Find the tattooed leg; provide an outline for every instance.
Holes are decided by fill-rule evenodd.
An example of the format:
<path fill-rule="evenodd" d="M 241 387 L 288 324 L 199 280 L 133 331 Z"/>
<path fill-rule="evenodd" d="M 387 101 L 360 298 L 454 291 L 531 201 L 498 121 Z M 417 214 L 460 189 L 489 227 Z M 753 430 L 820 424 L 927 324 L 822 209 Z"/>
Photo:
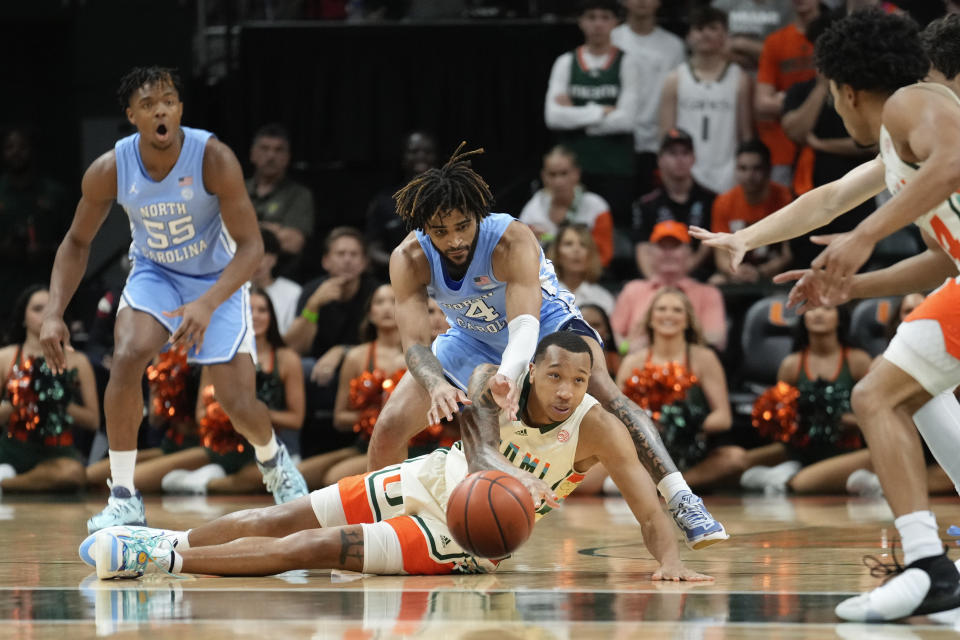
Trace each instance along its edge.
<path fill-rule="evenodd" d="M 179 552 L 183 559 L 182 572 L 229 576 L 257 576 L 272 575 L 295 569 L 323 569 L 340 568 L 358 572 L 363 570 L 364 546 L 363 530 L 359 524 L 325 529 L 316 528 L 298 532 L 281 538 L 249 537 L 218 545 L 186 549 Z"/>
<path fill-rule="evenodd" d="M 609 412 L 616 416 L 626 427 L 632 438 L 638 453 L 639 459 L 655 482 L 659 483 L 666 475 L 677 471 L 677 467 L 672 460 L 663 443 L 657 427 L 646 413 L 635 403 L 625 396 L 608 374 L 600 345 L 593 340 L 588 340 L 594 355 L 594 367 L 591 374 L 588 390 L 601 404 Z"/>

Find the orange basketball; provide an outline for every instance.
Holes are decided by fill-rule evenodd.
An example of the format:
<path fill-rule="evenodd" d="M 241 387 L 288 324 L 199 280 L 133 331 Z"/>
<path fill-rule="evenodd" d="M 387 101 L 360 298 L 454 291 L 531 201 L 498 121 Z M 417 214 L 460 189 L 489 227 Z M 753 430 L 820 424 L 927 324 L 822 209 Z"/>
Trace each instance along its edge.
<path fill-rule="evenodd" d="M 529 537 L 535 521 L 533 500 L 528 490 L 514 476 L 501 471 L 485 470 L 470 474 L 454 489 L 447 506 L 447 526 L 454 539 L 464 550 L 473 555 L 486 558 L 500 558 L 513 552 Z"/>

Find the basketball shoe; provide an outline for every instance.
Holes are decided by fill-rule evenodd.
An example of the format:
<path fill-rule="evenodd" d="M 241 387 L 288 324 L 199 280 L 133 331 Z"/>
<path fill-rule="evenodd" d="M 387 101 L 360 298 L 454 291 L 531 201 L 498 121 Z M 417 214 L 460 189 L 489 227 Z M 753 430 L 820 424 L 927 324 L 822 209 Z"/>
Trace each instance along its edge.
<path fill-rule="evenodd" d="M 107 528 L 89 535 L 79 546 L 78 553 L 82 561 L 92 567 L 96 567 L 96 538 L 101 533 L 108 533 L 118 536 L 126 535 L 131 536 L 139 535 L 146 533 L 163 537 L 175 548 L 179 545 L 181 539 L 185 539 L 187 531 L 181 531 L 131 526 L 116 526 Z"/>
<path fill-rule="evenodd" d="M 142 526 L 146 525 L 144 504 L 141 493 L 137 491 L 131 495 L 130 490 L 124 487 L 114 487 L 109 479 L 107 483 L 111 490 L 107 506 L 98 514 L 90 518 L 87 523 L 88 533 L 94 533 L 107 527 L 122 525 L 135 525 Z"/>
<path fill-rule="evenodd" d="M 263 481 L 268 491 L 273 495 L 276 504 L 285 503 L 309 494 L 305 480 L 291 459 L 284 444 L 280 443 L 277 454 L 270 460 L 262 463 L 257 460 L 257 464 L 263 476 Z"/>
<path fill-rule="evenodd" d="M 722 524 L 715 520 L 705 507 L 701 499 L 690 491 L 685 490 L 677 493 L 667 506 L 670 511 L 677 525 L 685 535 L 687 546 L 692 549 L 701 549 L 729 538 Z"/>
<path fill-rule="evenodd" d="M 131 527 L 125 532 L 114 530 L 97 532 L 95 538 L 93 555 L 98 577 L 102 579 L 121 578 L 137 578 L 143 575 L 147 567 L 151 563 L 168 573 L 174 558 L 174 544 L 167 535 L 150 528 Z"/>
<path fill-rule="evenodd" d="M 836 606 L 835 613 L 841 619 L 854 622 L 874 622 L 891 621 L 913 616 L 947 612 L 960 609 L 960 573 L 954 563 L 950 561 L 945 554 L 922 558 L 904 567 L 893 557 L 893 563 L 883 563 L 872 556 L 864 556 L 864 562 L 870 569 L 871 575 L 886 578 L 880 586 L 867 593 L 844 600 Z"/>

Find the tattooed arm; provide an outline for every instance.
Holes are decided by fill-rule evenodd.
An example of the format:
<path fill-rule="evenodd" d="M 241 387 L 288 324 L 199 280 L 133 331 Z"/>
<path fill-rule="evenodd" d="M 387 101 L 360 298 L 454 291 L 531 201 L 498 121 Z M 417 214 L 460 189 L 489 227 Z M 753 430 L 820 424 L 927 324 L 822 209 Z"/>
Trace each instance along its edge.
<path fill-rule="evenodd" d="M 500 407 L 491 390 L 490 382 L 497 374 L 497 367 L 491 364 L 484 364 L 476 368 L 469 382 L 469 396 L 472 401 L 471 405 L 463 410 L 460 421 L 461 436 L 468 465 L 468 473 L 489 469 L 503 471 L 514 476 L 530 491 L 536 506 L 544 499 L 553 507 L 559 506 L 555 495 L 548 485 L 528 472 L 522 470 L 510 464 L 500 452 Z"/>

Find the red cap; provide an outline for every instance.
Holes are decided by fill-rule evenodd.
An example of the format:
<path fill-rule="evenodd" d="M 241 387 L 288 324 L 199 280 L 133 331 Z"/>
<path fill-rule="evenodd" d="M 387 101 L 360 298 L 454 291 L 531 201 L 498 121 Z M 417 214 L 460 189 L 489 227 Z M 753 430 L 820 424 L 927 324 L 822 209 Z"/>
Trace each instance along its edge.
<path fill-rule="evenodd" d="M 673 238 L 680 242 L 685 244 L 690 242 L 690 237 L 687 229 L 687 225 L 674 220 L 667 220 L 659 222 L 655 225 L 648 242 L 655 243 L 665 238 Z"/>

